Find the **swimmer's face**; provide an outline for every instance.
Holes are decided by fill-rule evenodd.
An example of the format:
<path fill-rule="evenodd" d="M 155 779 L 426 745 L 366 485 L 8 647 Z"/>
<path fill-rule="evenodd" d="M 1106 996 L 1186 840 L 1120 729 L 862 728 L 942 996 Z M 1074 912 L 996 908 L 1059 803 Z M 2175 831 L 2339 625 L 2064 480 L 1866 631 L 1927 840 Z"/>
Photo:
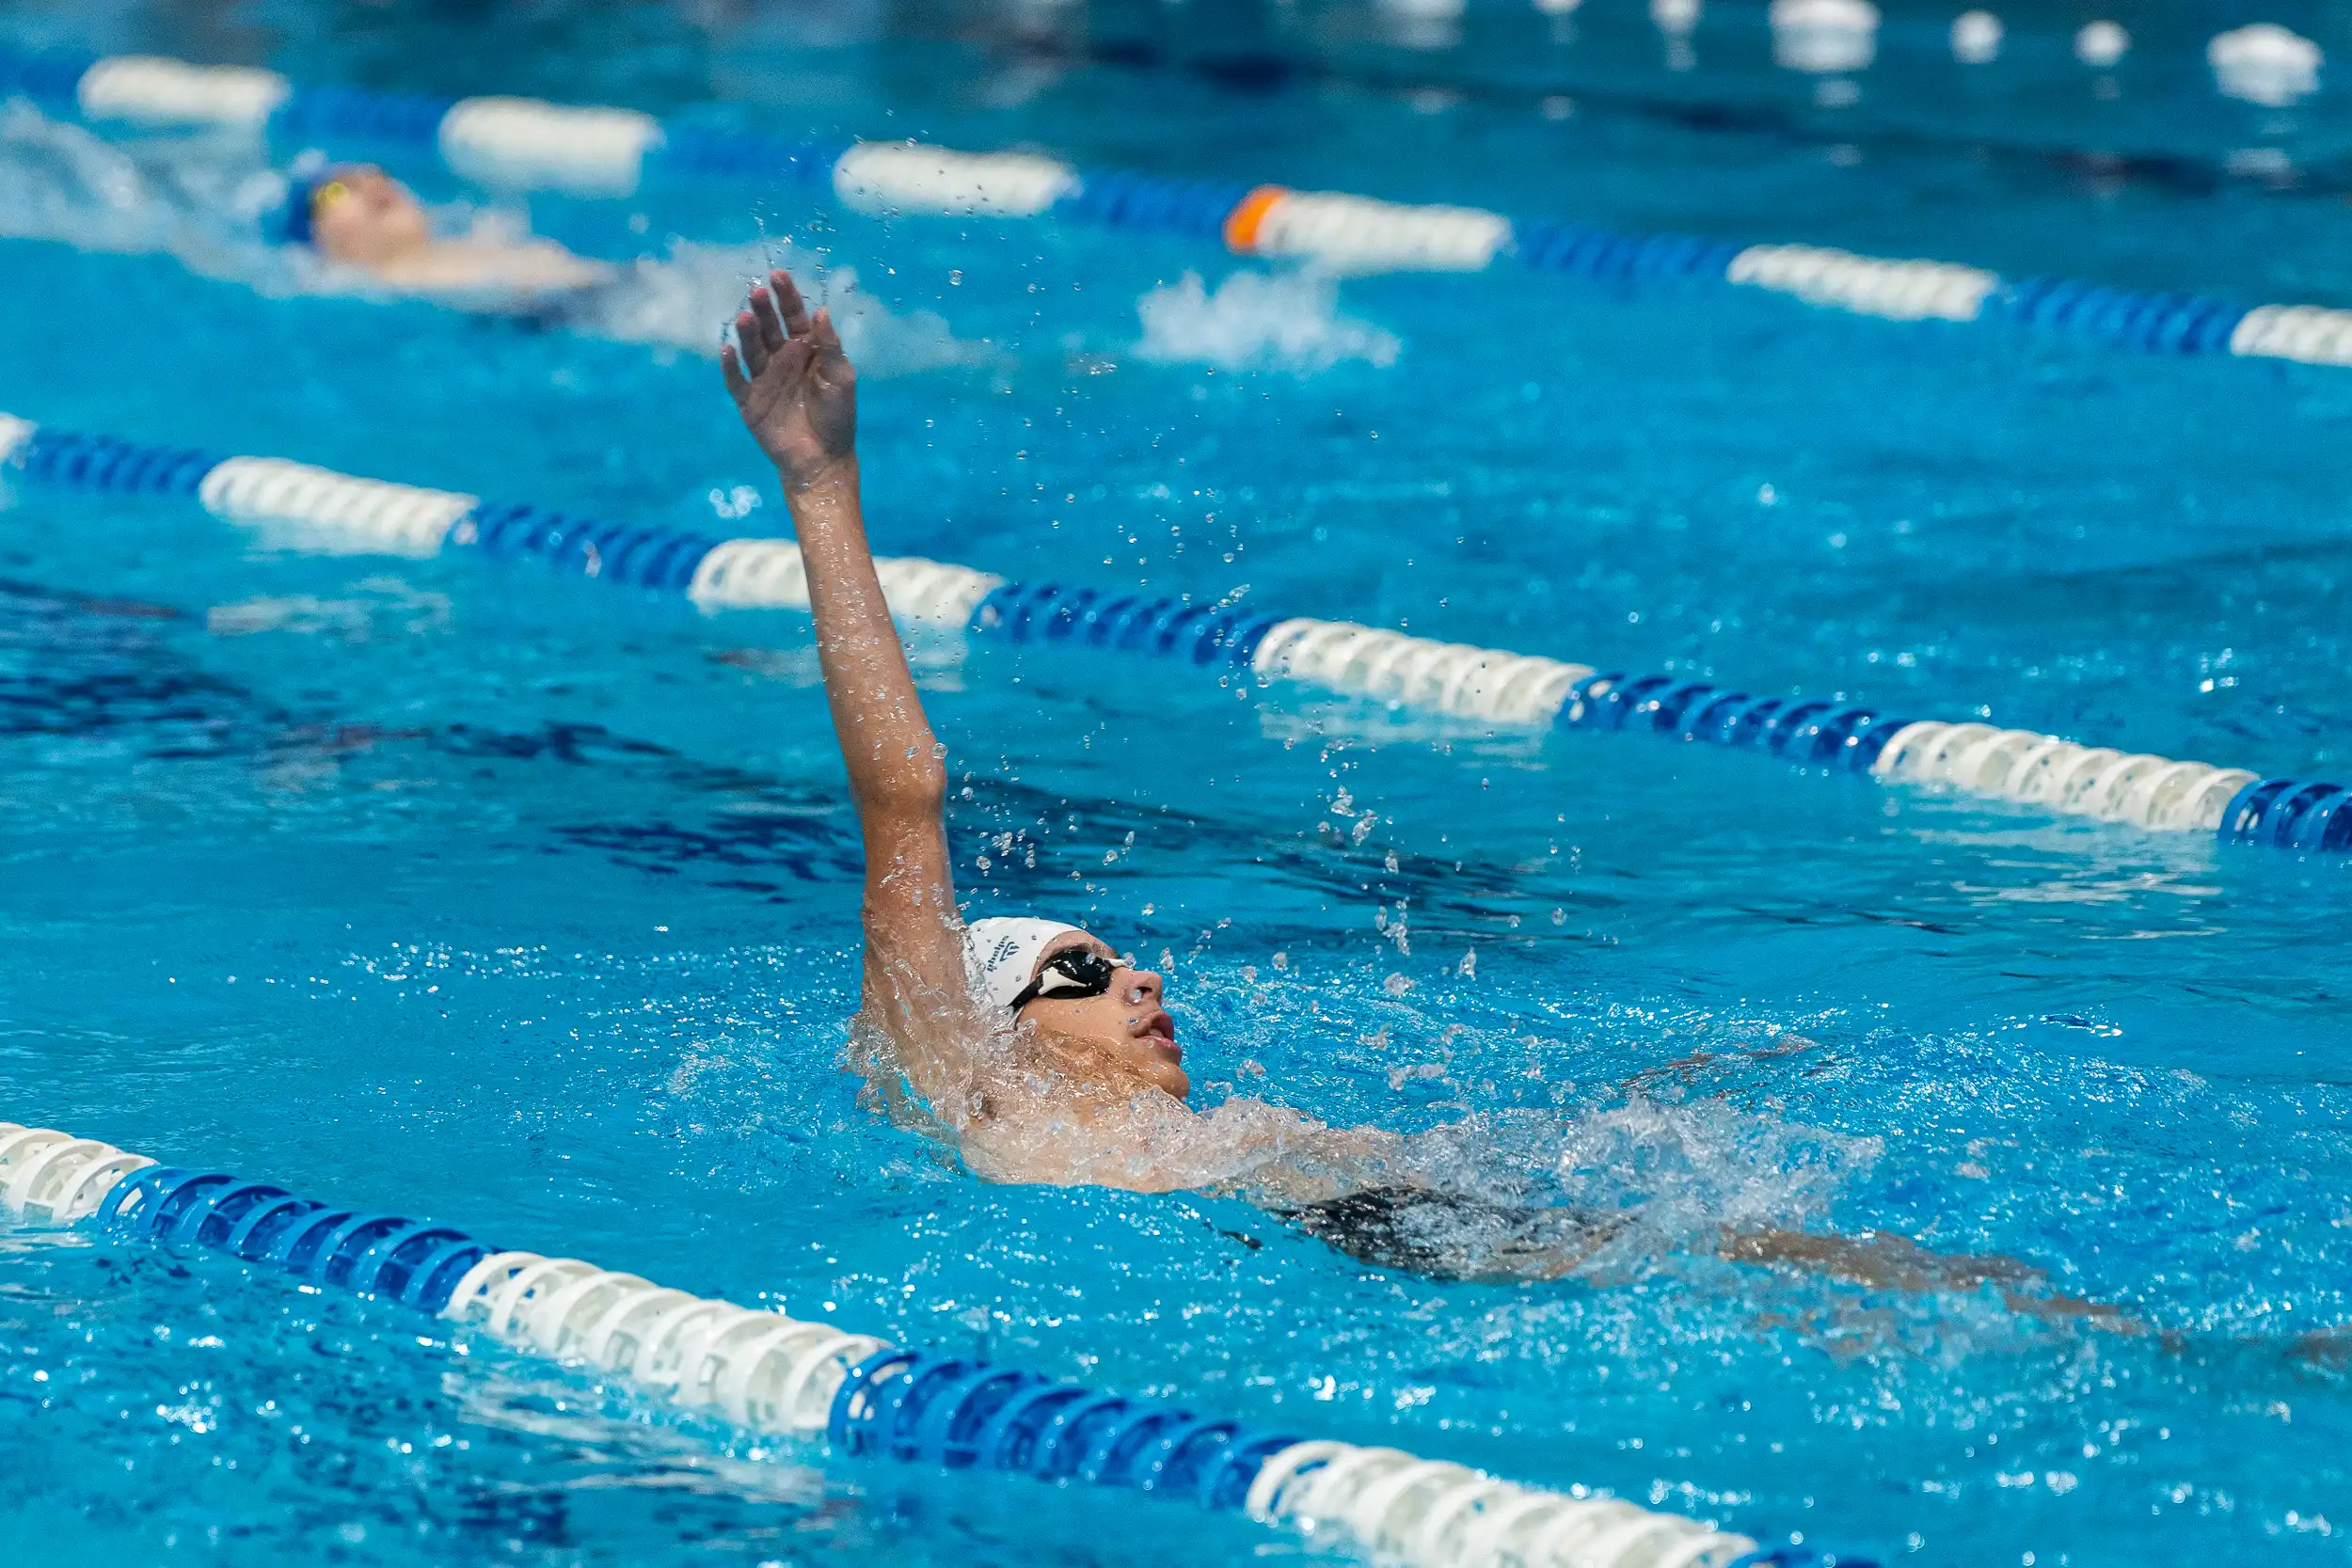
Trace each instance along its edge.
<path fill-rule="evenodd" d="M 429 217 L 409 190 L 373 166 L 355 166 L 340 169 L 313 194 L 311 227 L 314 244 L 321 253 L 336 261 L 361 266 L 379 266 L 428 247 L 433 240 Z"/>
<path fill-rule="evenodd" d="M 1145 1081 L 1183 1101 L 1189 1094 L 1189 1080 L 1182 1066 L 1183 1053 L 1176 1042 L 1173 1020 L 1162 1005 L 1164 983 L 1158 973 L 1136 969 L 1099 940 L 1073 933 L 1051 944 L 1039 958 L 1039 972 L 1056 955 L 1075 949 L 1095 953 L 1116 964 L 1108 990 L 1095 997 L 1039 996 L 1024 1006 L 1016 1016 L 1016 1026 L 1067 1054 L 1101 1061 L 1116 1076 Z"/>

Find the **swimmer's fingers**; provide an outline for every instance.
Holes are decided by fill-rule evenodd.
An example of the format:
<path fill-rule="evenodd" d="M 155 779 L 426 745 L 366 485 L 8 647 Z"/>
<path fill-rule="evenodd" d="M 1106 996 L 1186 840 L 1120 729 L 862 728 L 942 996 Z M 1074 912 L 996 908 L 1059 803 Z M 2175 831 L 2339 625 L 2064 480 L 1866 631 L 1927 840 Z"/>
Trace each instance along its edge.
<path fill-rule="evenodd" d="M 760 343 L 769 355 L 772 355 L 788 341 L 779 322 L 780 304 L 773 299 L 766 286 L 755 284 L 751 291 L 747 306 L 748 313 L 756 319 Z"/>
<path fill-rule="evenodd" d="M 809 309 L 795 282 L 787 272 L 780 268 L 772 270 L 770 276 L 770 284 L 783 326 L 792 339 L 808 337 L 812 325 Z"/>
<path fill-rule="evenodd" d="M 738 312 L 734 322 L 736 339 L 742 354 L 744 369 L 750 378 L 757 378 L 765 370 L 771 356 L 770 346 L 764 341 L 760 315 L 765 313 L 747 309 Z"/>
<path fill-rule="evenodd" d="M 721 348 L 720 356 L 723 379 L 729 393 L 739 408 L 745 405 L 751 391 L 751 384 L 743 370 L 740 356 L 734 343 L 725 343 Z"/>
<path fill-rule="evenodd" d="M 815 312 L 811 322 L 809 337 L 820 357 L 830 362 L 842 356 L 842 341 L 831 320 L 829 309 L 819 309 Z"/>

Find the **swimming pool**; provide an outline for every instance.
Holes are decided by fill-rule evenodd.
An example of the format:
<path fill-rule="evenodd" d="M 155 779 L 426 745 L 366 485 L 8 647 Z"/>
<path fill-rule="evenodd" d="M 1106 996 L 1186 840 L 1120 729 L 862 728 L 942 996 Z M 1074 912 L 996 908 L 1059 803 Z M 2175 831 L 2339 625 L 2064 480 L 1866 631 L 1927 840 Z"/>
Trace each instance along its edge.
<path fill-rule="evenodd" d="M 2346 1388 L 2332 1329 L 2347 1319 L 2344 864 L 1999 807 L 1635 736 L 1521 735 L 1126 660 L 943 640 L 917 650 L 929 705 L 957 765 L 960 871 L 977 911 L 1049 910 L 1167 957 L 1197 1084 L 1432 1136 L 1467 1190 L 1628 1209 L 1636 1220 L 1588 1280 L 1535 1288 L 1438 1283 L 1364 1267 L 1232 1201 L 989 1186 L 861 1107 L 838 1063 L 853 963 L 854 850 L 803 617 L 695 612 L 517 565 L 266 551 L 183 504 L 15 486 L 6 525 L 7 1114 L 447 1220 L 714 1293 L 1339 1437 L 1386 1443 L 1903 1561 L 2340 1560 Z M 2044 729 L 2172 755 L 2341 778 L 2345 372 L 1857 319 L 1740 291 L 1588 289 L 1522 273 L 1314 282 L 1174 236 L 849 214 L 719 180 L 656 182 L 630 202 L 534 198 L 533 226 L 603 257 L 790 241 L 854 271 L 877 312 L 864 438 L 878 545 L 1015 576 L 1229 596 L 1482 644 Z M 1858 104 L 1772 69 L 1757 16 L 1711 12 L 1676 71 L 1645 20 L 1594 4 L 1562 44 L 1548 20 L 1474 8 L 1458 46 L 1406 49 L 1363 11 L 1095 13 L 1078 49 L 1071 12 L 703 21 L 650 10 L 491 21 L 491 40 L 403 10 L 357 30 L 273 11 L 234 36 L 130 12 L 104 37 L 18 15 L 19 40 L 263 59 L 302 78 L 615 103 L 806 132 L 1046 147 L 1086 163 L 1341 189 L 2219 293 L 2341 304 L 2330 101 L 2257 111 L 2202 91 L 2193 34 L 2147 24 L 2105 99 L 2055 21 L 2012 14 L 2005 75 L 1967 77 L 1931 50 L 1944 19 L 1893 11 Z M 1317 1547 L 1139 1499 L 830 1460 L 599 1394 L 589 1381 L 224 1260 L 1 1230 L 8 1507 L 26 1539 L 140 1560 L 1210 1562 Z M 0 406 L 31 419 L 727 534 L 781 529 L 779 502 L 682 331 L 654 344 L 300 291 L 95 236 L 0 242 Z M 2009 1253 L 2165 1332 L 2133 1337 L 2051 1326 L 1985 1295 L 1877 1292 L 1708 1259 L 1724 1221 L 1899 1230 L 1943 1250 Z M 124 301 L 165 293 L 179 318 L 169 342 L 118 338 Z M 1237 87 L 1200 39 L 1312 66 Z M 2226 174 L 2249 144 L 2284 150 L 2302 185 Z M 423 163 L 398 169 L 437 200 L 463 193 Z M 2142 150 L 2104 176 L 2078 153 Z"/>

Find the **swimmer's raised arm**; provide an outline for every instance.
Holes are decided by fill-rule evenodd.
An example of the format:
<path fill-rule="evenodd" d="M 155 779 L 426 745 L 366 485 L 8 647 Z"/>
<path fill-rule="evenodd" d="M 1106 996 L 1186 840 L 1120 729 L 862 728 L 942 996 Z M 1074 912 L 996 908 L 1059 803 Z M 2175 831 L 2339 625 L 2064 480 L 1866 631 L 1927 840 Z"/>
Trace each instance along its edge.
<path fill-rule="evenodd" d="M 889 1035 L 916 1090 L 950 1121 L 962 1121 L 969 1097 L 968 998 L 943 815 L 947 775 L 881 587 L 863 524 L 855 441 L 855 375 L 826 311 L 810 312 L 788 274 L 776 269 L 735 319 L 737 341 L 722 350 L 723 375 L 748 429 L 777 468 L 803 556 L 823 679 L 865 844 L 865 1013 Z"/>

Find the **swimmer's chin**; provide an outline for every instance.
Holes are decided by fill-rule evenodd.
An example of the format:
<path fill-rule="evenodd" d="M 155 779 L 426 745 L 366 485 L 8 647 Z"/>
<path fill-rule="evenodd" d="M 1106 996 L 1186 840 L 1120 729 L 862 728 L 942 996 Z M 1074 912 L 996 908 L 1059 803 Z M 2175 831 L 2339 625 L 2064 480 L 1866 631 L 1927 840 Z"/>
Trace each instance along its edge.
<path fill-rule="evenodd" d="M 1181 1101 L 1189 1098 L 1189 1077 L 1183 1069 L 1184 1052 L 1176 1041 L 1173 1018 L 1165 1009 L 1156 1009 L 1133 1024 L 1136 1038 L 1146 1048 L 1150 1062 L 1148 1076 L 1154 1085 Z"/>

